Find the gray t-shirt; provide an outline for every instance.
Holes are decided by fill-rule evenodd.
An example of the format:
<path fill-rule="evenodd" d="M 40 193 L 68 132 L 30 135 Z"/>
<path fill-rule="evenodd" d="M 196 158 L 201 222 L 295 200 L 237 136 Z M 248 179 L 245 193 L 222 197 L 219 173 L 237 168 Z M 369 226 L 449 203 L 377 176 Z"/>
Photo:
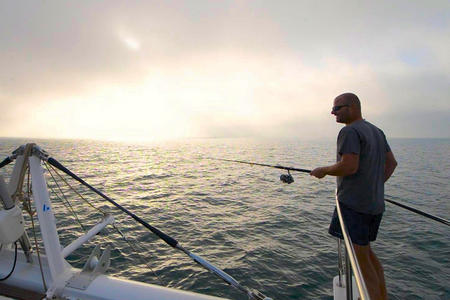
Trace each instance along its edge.
<path fill-rule="evenodd" d="M 372 124 L 364 120 L 360 120 L 342 128 L 338 135 L 337 146 L 337 161 L 340 161 L 342 155 L 352 153 L 359 154 L 359 166 L 356 173 L 345 177 L 337 176 L 337 193 L 339 201 L 350 208 L 358 212 L 375 215 L 384 212 L 384 173 L 386 157 L 386 153 L 391 151 L 383 131 Z"/>

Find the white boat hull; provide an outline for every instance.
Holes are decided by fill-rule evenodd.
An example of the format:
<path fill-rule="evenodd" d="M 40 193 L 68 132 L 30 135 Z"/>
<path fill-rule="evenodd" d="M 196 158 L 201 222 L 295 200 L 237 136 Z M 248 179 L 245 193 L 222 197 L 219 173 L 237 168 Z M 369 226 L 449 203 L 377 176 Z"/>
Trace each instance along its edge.
<path fill-rule="evenodd" d="M 340 286 L 339 281 L 339 276 L 335 276 L 333 280 L 333 290 L 334 300 L 347 300 L 346 282 L 345 275 L 343 275 L 342 278 L 342 283 Z M 352 296 L 354 296 L 350 299 L 356 300 L 358 299 L 360 295 L 356 284 L 355 278 L 352 275 Z"/>
<path fill-rule="evenodd" d="M 98 300 L 182 300 L 214 300 L 225 299 L 169 288 L 123 279 L 100 274 L 84 289 L 73 288 L 66 285 L 58 294 L 61 297 L 65 297 L 69 299 Z M 28 263 L 22 251 L 18 251 L 17 263 L 13 273 L 9 278 L 1 283 L 24 290 L 45 294 L 37 256 L 33 254 L 33 263 Z M 5 277 L 11 270 L 14 260 L 14 249 L 4 246 L 0 252 L 0 277 Z M 46 255 L 41 255 L 45 280 L 48 288 L 52 286 L 54 282 L 51 277 Z M 80 273 L 80 269 L 73 268 L 66 262 L 70 274 L 69 279 Z"/>

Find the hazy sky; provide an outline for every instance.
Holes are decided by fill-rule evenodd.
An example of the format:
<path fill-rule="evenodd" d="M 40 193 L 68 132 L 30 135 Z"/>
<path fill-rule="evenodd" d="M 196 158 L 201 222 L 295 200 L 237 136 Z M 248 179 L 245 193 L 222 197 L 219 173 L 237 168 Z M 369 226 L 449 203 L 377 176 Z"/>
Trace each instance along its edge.
<path fill-rule="evenodd" d="M 389 137 L 450 137 L 450 1 L 273 1 L 195 1 L 3 1 L 0 6 L 0 136 L 142 140 L 183 137 L 236 137 L 243 136 L 297 138 L 334 137 L 341 126 L 335 123 L 330 111 L 334 97 L 343 92 L 353 91 L 362 99 L 363 117 L 381 127 Z"/>

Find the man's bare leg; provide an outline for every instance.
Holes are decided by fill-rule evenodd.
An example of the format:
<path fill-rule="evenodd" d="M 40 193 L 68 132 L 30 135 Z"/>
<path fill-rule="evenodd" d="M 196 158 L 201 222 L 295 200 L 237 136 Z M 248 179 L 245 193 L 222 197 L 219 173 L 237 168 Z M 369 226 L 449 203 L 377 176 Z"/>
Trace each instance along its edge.
<path fill-rule="evenodd" d="M 370 258 L 374 267 L 377 273 L 379 281 L 380 281 L 380 290 L 383 298 L 381 299 L 387 299 L 387 293 L 385 279 L 384 274 L 384 270 L 380 262 L 377 257 L 373 251 L 370 247 L 370 243 L 369 245 L 370 253 Z"/>
<path fill-rule="evenodd" d="M 382 267 L 375 255 L 371 250 L 370 245 L 364 246 L 353 244 L 356 256 L 359 264 L 371 299 L 387 299 L 383 293 L 384 279 L 379 279 L 379 270 L 377 270 L 378 267 Z M 372 253 L 377 262 L 374 264 L 373 260 L 371 252 Z"/>

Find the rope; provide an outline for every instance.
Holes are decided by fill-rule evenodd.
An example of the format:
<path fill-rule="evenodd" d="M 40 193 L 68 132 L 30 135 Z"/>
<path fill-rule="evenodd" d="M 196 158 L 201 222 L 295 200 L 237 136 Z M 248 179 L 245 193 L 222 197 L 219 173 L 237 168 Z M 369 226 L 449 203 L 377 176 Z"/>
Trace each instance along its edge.
<path fill-rule="evenodd" d="M 16 199 L 20 198 L 20 196 L 22 193 L 22 189 L 24 181 L 25 173 L 27 172 L 28 164 L 28 159 L 32 152 L 32 150 L 35 144 L 31 143 L 32 144 L 26 144 L 26 145 L 23 156 L 23 163 L 20 170 L 20 174 L 18 183 L 16 187 L 16 189 L 12 195 L 12 199 L 16 202 Z"/>
<path fill-rule="evenodd" d="M 52 165 L 50 165 L 50 166 L 55 173 L 65 182 L 70 189 L 74 192 L 84 201 L 90 206 L 96 210 L 101 213 L 105 216 L 107 214 L 101 210 L 102 209 L 96 207 L 92 204 L 86 199 L 77 191 L 64 179 Z M 47 162 L 44 163 L 47 165 Z"/>
<path fill-rule="evenodd" d="M 59 190 L 63 197 L 65 201 L 65 202 L 60 198 L 58 194 L 54 191 L 52 187 L 50 187 L 50 188 L 55 195 L 64 205 L 72 214 L 75 218 L 82 229 L 83 231 L 87 231 L 86 230 L 79 219 L 72 206 L 65 195 L 60 186 L 54 177 L 47 164 L 45 164 L 46 167 L 48 171 Z M 68 206 L 66 206 L 66 204 L 67 202 Z"/>
<path fill-rule="evenodd" d="M 15 269 L 17 260 L 17 242 L 14 242 L 15 248 L 15 256 L 13 266 L 9 274 L 3 278 L 0 278 L 0 281 L 4 281 L 8 279 L 11 276 Z"/>
<path fill-rule="evenodd" d="M 139 253 L 137 248 L 132 244 L 121 230 L 114 224 L 112 224 L 113 228 L 117 230 L 117 231 L 121 236 L 133 250 L 137 253 Z M 157 278 L 159 282 L 162 286 L 166 286 L 162 281 L 161 279 L 149 264 L 149 263 L 144 260 L 141 256 L 139 256 L 137 257 L 142 258 L 148 269 L 150 269 L 155 277 Z M 139 247 L 143 250 L 145 248 L 136 240 L 134 240 Z"/>
<path fill-rule="evenodd" d="M 83 200 L 93 208 L 98 211 L 104 215 L 106 215 L 106 213 L 101 210 L 102 209 L 97 208 L 93 205 L 86 199 L 67 182 L 58 172 L 52 165 L 50 165 L 51 169 L 63 180 L 65 184 Z M 133 250 L 137 253 L 139 253 L 138 249 L 135 247 L 121 231 L 120 229 L 113 224 L 113 228 L 116 229 L 119 234 L 130 247 Z M 64 198 L 66 198 L 61 188 L 54 177 L 52 173 L 48 167 L 48 163 L 46 162 L 45 161 L 45 165 L 50 174 L 57 186 L 61 193 L 63 194 Z M 158 280 L 159 282 L 162 286 L 166 286 L 162 281 L 161 279 L 147 262 L 144 261 L 144 262 Z M 83 229 L 84 230 L 85 230 L 75 213 L 72 206 L 69 204 L 76 218 L 80 224 Z M 135 241 L 137 245 L 140 245 L 139 242 Z M 140 248 L 144 249 L 141 245 Z M 60 197 L 55 193 L 57 195 L 58 199 Z M 50 187 L 52 191 L 54 190 Z M 67 199 L 65 200 L 69 203 Z M 141 259 L 141 256 L 137 256 L 140 257 Z"/>

